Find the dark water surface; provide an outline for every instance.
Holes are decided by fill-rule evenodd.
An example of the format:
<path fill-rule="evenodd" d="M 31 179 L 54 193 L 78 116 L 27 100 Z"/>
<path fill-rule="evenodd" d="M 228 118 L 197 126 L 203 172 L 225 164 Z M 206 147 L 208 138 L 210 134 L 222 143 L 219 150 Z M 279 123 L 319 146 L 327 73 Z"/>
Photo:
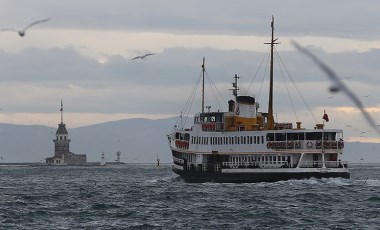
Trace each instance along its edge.
<path fill-rule="evenodd" d="M 291 181 L 271 183 L 239 184 L 218 184 L 214 183 L 192 184 L 185 183 L 173 173 L 169 165 L 157 167 L 152 165 L 122 165 L 120 166 L 90 167 L 0 167 L 0 229 L 380 229 L 380 165 L 363 166 L 363 165 L 351 166 L 351 180 L 337 178 L 333 179 Z"/>

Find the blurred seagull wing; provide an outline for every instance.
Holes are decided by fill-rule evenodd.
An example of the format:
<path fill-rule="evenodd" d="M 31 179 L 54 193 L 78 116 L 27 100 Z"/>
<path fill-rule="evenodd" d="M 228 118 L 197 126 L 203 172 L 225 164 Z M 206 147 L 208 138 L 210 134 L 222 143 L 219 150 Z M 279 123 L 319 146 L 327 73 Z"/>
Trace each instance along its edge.
<path fill-rule="evenodd" d="M 1 29 L 0 31 L 11 31 L 18 32 L 18 30 L 11 28 L 3 28 L 5 29 Z"/>
<path fill-rule="evenodd" d="M 343 91 L 354 103 L 360 110 L 367 121 L 380 135 L 380 131 L 377 129 L 377 125 L 373 119 L 367 112 L 364 107 L 362 103 L 356 95 L 346 87 L 346 85 L 342 83 L 342 82 L 335 72 L 329 67 L 321 61 L 314 55 L 311 52 L 294 41 L 292 41 L 292 44 L 302 53 L 309 57 L 316 64 L 321 68 L 330 79 L 333 83 L 335 83 L 334 87 L 339 90 L 339 89 Z"/>
<path fill-rule="evenodd" d="M 26 26 L 24 30 L 26 30 L 31 27 L 37 24 L 43 23 L 48 21 L 52 18 L 46 18 L 48 19 L 39 20 L 32 23 Z"/>

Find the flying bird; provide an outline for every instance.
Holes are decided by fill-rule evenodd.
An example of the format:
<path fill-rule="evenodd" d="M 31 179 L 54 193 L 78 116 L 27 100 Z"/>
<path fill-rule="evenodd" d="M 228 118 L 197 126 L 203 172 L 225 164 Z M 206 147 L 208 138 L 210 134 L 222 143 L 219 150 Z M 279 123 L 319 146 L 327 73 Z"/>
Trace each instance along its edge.
<path fill-rule="evenodd" d="M 378 128 L 376 123 L 370 115 L 365 109 L 364 106 L 357 96 L 340 80 L 340 78 L 331 68 L 321 61 L 313 54 L 308 50 L 296 42 L 292 41 L 293 46 L 299 51 L 307 56 L 316 64 L 321 68 L 330 79 L 332 81 L 333 85 L 334 86 L 330 87 L 330 91 L 335 93 L 341 91 L 345 93 L 353 102 L 356 106 L 361 112 L 370 126 L 372 126 L 380 135 L 380 131 Z"/>
<path fill-rule="evenodd" d="M 26 26 L 23 30 L 19 30 L 11 28 L 9 28 L 1 29 L 0 31 L 12 31 L 17 32 L 22 38 L 25 34 L 27 29 L 28 30 L 31 27 L 36 25 L 42 23 L 46 22 L 50 20 L 50 18 L 46 18 L 48 19 L 44 19 L 33 22 Z"/>
<path fill-rule="evenodd" d="M 154 55 L 153 53 L 149 53 L 141 56 L 137 56 L 131 59 L 131 60 L 142 59 L 143 59 L 149 56 Z"/>

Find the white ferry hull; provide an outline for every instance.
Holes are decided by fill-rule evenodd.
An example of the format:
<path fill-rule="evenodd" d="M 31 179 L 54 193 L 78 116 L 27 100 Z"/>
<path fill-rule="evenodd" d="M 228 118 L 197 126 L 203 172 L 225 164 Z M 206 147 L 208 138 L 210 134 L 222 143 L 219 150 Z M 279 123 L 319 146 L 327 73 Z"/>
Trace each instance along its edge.
<path fill-rule="evenodd" d="M 273 170 L 267 170 L 259 169 L 255 171 L 249 170 L 242 170 L 214 172 L 202 172 L 186 171 L 173 166 L 172 171 L 181 176 L 186 182 L 195 183 L 213 182 L 218 183 L 250 183 L 269 182 L 273 182 L 291 180 L 298 180 L 314 178 L 318 179 L 325 178 L 339 178 L 350 179 L 350 175 L 347 171 L 341 170 L 334 170 L 330 169 L 322 170 L 323 169 L 316 170 L 318 169 L 307 171 L 300 171 L 296 169 L 292 170 L 293 169 L 283 170 L 279 169 Z"/>

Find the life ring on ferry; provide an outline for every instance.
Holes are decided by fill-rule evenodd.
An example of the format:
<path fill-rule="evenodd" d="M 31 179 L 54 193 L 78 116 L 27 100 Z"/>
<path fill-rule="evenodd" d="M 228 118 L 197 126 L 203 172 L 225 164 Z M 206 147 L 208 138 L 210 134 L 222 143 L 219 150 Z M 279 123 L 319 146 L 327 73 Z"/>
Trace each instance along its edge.
<path fill-rule="evenodd" d="M 273 147 L 271 142 L 268 142 L 267 144 L 267 148 L 270 149 Z"/>
<path fill-rule="evenodd" d="M 313 143 L 310 141 L 308 141 L 306 145 L 308 148 L 312 148 L 313 147 Z"/>

